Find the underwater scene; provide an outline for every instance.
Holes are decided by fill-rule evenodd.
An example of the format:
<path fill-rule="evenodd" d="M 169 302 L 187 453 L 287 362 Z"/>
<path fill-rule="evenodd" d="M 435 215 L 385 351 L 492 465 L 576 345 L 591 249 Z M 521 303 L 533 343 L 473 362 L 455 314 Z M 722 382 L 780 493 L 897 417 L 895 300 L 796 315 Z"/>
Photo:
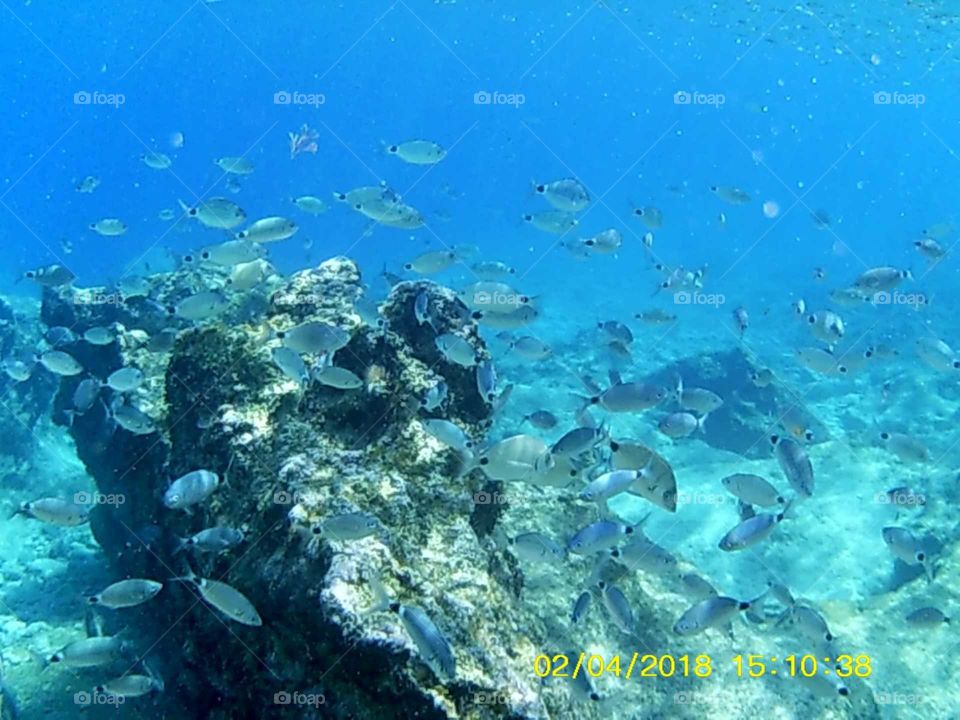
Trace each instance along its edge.
<path fill-rule="evenodd" d="M 0 720 L 320 719 L 935 720 L 960 718 L 960 258 L 960 64 L 960 5 L 944 0 L 729 2 L 370 0 L 288 3 L 247 0 L 171 0 L 161 3 L 0 1 L 3 150 L 0 164 Z"/>

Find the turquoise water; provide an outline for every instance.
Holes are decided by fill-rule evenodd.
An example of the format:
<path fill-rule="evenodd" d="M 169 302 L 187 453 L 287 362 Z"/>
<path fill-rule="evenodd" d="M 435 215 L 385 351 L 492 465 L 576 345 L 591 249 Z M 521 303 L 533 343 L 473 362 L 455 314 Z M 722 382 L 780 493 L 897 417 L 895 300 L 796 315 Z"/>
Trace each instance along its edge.
<path fill-rule="evenodd" d="M 624 494 L 611 501 L 611 516 L 642 529 L 725 596 L 770 602 L 765 626 L 736 617 L 732 642 L 722 627 L 696 639 L 730 673 L 732 655 L 869 654 L 875 672 L 856 693 L 874 704 L 818 699 L 786 681 L 762 686 L 772 717 L 957 717 L 956 635 L 951 626 L 917 627 L 906 615 L 928 605 L 951 615 L 956 601 L 955 522 L 958 402 L 955 344 L 957 122 L 955 77 L 958 15 L 949 3 L 654 4 L 634 2 L 558 3 L 431 2 L 339 3 L 172 2 L 135 9 L 97 1 L 74 6 L 18 1 L 0 7 L 4 147 L 0 160 L 0 234 L 6 238 L 0 289 L 15 318 L 2 326 L 4 358 L 46 352 L 39 286 L 22 275 L 55 264 L 70 269 L 75 288 L 111 288 L 125 279 L 184 269 L 183 259 L 266 216 L 290 217 L 300 226 L 292 237 L 264 245 L 279 280 L 342 254 L 357 262 L 369 297 L 382 302 L 390 290 L 381 269 L 461 291 L 477 280 L 476 261 L 503 261 L 515 270 L 502 281 L 531 299 L 540 317 L 523 329 L 480 328 L 504 386 L 515 388 L 476 449 L 522 432 L 552 443 L 578 424 L 586 375 L 606 390 L 615 380 L 658 382 L 672 394 L 655 408 L 622 413 L 595 406 L 590 414 L 614 438 L 640 441 L 667 458 L 679 478 L 677 513 Z M 88 527 L 61 528 L 17 516 L 0 522 L 5 554 L 0 592 L 6 684 L 27 717 L 77 717 L 73 695 L 104 680 L 95 673 L 56 674 L 38 662 L 85 632 L 82 596 L 120 578 Z M 64 417 L 59 376 L 37 365 L 27 380 L 2 379 L 2 499 L 13 511 L 21 502 L 95 489 Z M 718 480 L 734 473 L 757 473 L 793 495 L 768 444 L 770 434 L 794 437 L 809 451 L 818 482 L 812 498 L 792 504 L 772 536 L 741 552 L 720 552 L 717 541 L 739 522 L 735 505 Z M 599 515 L 576 499 L 580 486 L 517 491 L 525 504 L 545 492 L 552 503 L 541 517 L 506 512 L 501 525 L 509 536 L 539 529 L 562 544 Z M 424 222 L 413 230 L 388 227 L 333 199 L 333 193 L 383 183 L 419 212 Z M 673 395 L 677 376 L 718 393 L 724 404 L 690 437 L 671 439 L 657 428 L 664 417 L 680 410 Z M 533 186 L 573 177 L 591 198 L 567 234 L 543 233 L 522 218 L 553 209 Z M 823 650 L 773 619 L 787 609 L 770 599 L 770 582 L 781 583 L 824 616 L 842 645 Z M 530 586 L 565 587 L 542 595 L 537 616 L 563 618 L 593 565 L 574 560 L 553 576 L 530 567 Z M 644 716 L 615 678 L 596 678 L 604 705 L 565 704 L 561 716 Z M 182 217 L 181 208 L 222 196 L 244 208 L 247 222 L 227 232 Z M 924 538 L 933 578 L 891 554 L 880 531 L 896 524 Z M 590 624 L 572 643 L 607 656 L 631 650 L 594 601 Z M 132 698 L 117 711 L 129 718 L 177 712 L 176 658 L 164 652 L 165 700 Z M 693 699 L 675 701 L 676 715 L 747 717 L 754 711 L 698 689 Z M 627 595 L 679 617 L 684 594 L 653 573 Z M 392 156 L 387 147 L 419 138 L 443 146 L 442 161 L 420 165 Z M 402 268 L 425 252 L 458 248 L 457 263 L 421 277 Z M 615 319 L 632 327 L 629 356 L 612 348 L 598 324 Z M 623 237 L 615 253 L 588 252 L 580 242 L 612 227 Z M 551 357 L 536 361 L 510 348 L 524 334 L 550 345 Z M 843 333 L 829 340 L 810 331 L 827 310 L 842 317 Z M 911 276 L 880 288 L 862 280 L 865 271 L 887 267 Z M 884 492 L 905 485 L 926 500 L 921 507 L 890 504 Z M 289 133 L 316 132 L 316 147 L 291 157 Z M 227 173 L 213 160 L 238 156 L 253 164 L 252 174 Z M 538 409 L 556 414 L 558 427 L 538 430 L 523 420 Z M 307 215 L 290 201 L 307 194 L 324 200 L 326 211 Z M 126 232 L 105 236 L 89 228 L 103 218 L 120 218 Z M 802 350 L 834 354 L 830 369 L 812 368 Z M 751 370 L 770 369 L 776 379 L 766 391 L 750 379 Z M 661 325 L 634 317 L 655 309 L 674 317 Z M 151 169 L 140 158 L 162 152 L 170 166 Z M 333 704 L 306 717 L 351 717 Z M 609 458 L 592 458 L 587 476 L 601 475 Z M 840 304 L 834 292 L 853 287 L 858 300 Z M 704 275 L 679 284 L 676 267 Z M 733 315 L 743 308 L 750 324 L 742 333 Z M 76 190 L 88 175 L 97 178 L 91 193 Z"/>

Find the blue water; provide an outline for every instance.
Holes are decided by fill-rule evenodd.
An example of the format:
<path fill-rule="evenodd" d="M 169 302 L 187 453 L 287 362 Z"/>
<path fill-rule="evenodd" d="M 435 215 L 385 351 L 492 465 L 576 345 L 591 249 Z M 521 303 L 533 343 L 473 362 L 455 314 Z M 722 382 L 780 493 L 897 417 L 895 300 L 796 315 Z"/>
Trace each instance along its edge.
<path fill-rule="evenodd" d="M 396 2 L 283 3 L 228 0 L 208 4 L 177 0 L 142 7 L 99 0 L 77 4 L 16 1 L 0 6 L 0 100 L 0 179 L 0 292 L 38 299 L 39 289 L 19 279 L 29 269 L 56 263 L 70 267 L 80 288 L 107 285 L 129 275 L 174 268 L 181 257 L 226 236 L 193 223 L 182 233 L 157 213 L 220 195 L 242 204 L 249 219 L 285 214 L 301 224 L 294 238 L 270 246 L 270 261 L 284 275 L 342 253 L 356 259 L 376 297 L 388 290 L 377 276 L 383 266 L 393 271 L 426 250 L 476 244 L 481 258 L 501 260 L 518 269 L 512 281 L 544 308 L 535 333 L 564 352 L 540 378 L 512 358 L 505 364 L 528 381 L 501 432 L 540 405 L 569 412 L 578 374 L 587 371 L 604 381 L 609 359 L 593 351 L 595 323 L 658 307 L 680 314 L 686 325 L 680 338 L 689 354 L 736 345 L 729 315 L 740 305 L 751 311 L 750 344 L 770 361 L 807 341 L 792 316 L 790 303 L 802 297 L 812 310 L 825 306 L 828 290 L 847 286 L 868 267 L 887 265 L 912 271 L 932 306 L 922 313 L 883 307 L 855 313 L 848 340 L 882 336 L 909 355 L 918 336 L 956 337 L 955 296 L 957 265 L 949 258 L 931 270 L 912 245 L 926 227 L 955 220 L 960 133 L 956 117 L 957 14 L 946 2 L 907 7 L 828 2 L 775 6 L 741 3 L 717 10 L 705 4 L 618 2 Z M 586 237 L 613 226 L 625 235 L 618 255 L 576 260 L 551 236 L 522 222 L 521 215 L 550 209 L 530 184 L 575 176 L 593 197 L 573 236 Z M 427 226 L 414 231 L 380 227 L 332 200 L 331 193 L 384 181 L 425 214 Z M 722 308 L 691 312 L 656 290 L 655 262 L 709 270 L 705 290 L 725 297 Z M 434 166 L 409 165 L 386 153 L 383 146 L 420 137 L 441 143 L 449 154 Z M 243 155 L 257 167 L 233 195 L 214 158 Z M 640 242 L 647 229 L 632 213 L 637 206 L 656 206 L 666 218 L 649 253 Z M 305 125 L 319 132 L 318 152 L 290 158 L 287 134 Z M 861 393 L 919 372 L 913 355 L 895 370 L 858 386 Z M 121 237 L 102 237 L 87 227 L 104 216 L 122 218 L 130 229 Z M 727 205 L 709 191 L 712 185 L 738 186 L 753 198 L 742 206 Z M 320 196 L 330 208 L 315 218 L 295 210 L 291 196 Z M 872 429 L 872 405 L 837 410 L 834 429 L 849 417 Z M 782 372 L 824 402 L 831 396 L 795 366 Z M 435 278 L 456 289 L 476 279 L 461 265 Z M 323 97 L 317 105 L 277 104 L 274 96 L 285 91 Z M 170 171 L 148 169 L 139 158 L 151 150 L 173 158 Z M 118 106 L 76 103 L 77 92 L 122 96 Z M 633 349 L 635 359 L 659 350 L 659 336 L 643 335 Z M 75 184 L 90 174 L 103 181 L 93 194 L 76 193 Z M 677 103 L 677 94 L 720 97 L 719 104 Z M 813 211 L 830 213 L 830 228 L 818 230 L 810 218 Z M 905 412 L 904 430 L 921 431 L 925 422 Z M 941 435 L 930 440 L 947 455 L 953 442 Z M 957 415 L 953 406 L 936 411 L 937 424 Z M 897 484 L 898 467 L 877 481 Z M 826 281 L 814 280 L 814 268 L 824 268 Z M 930 469 L 942 481 L 948 467 Z"/>

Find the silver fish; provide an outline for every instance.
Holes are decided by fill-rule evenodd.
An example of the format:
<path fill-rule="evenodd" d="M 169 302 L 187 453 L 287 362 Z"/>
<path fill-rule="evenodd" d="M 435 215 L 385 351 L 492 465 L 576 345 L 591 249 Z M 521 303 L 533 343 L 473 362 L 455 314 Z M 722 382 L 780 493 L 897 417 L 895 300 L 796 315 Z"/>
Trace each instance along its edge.
<path fill-rule="evenodd" d="M 718 546 L 722 550 L 728 552 L 741 550 L 756 544 L 768 537 L 773 530 L 784 518 L 783 512 L 776 515 L 764 513 L 748 518 L 729 531 L 720 541 Z"/>
<path fill-rule="evenodd" d="M 86 378 L 79 383 L 75 389 L 72 399 L 74 410 L 77 414 L 83 414 L 91 408 L 98 397 L 101 389 L 101 383 L 92 378 Z"/>
<path fill-rule="evenodd" d="M 225 583 L 210 579 L 192 576 L 177 579 L 194 584 L 204 601 L 216 609 L 229 619 L 245 625 L 254 626 L 261 626 L 263 622 L 258 612 L 248 598 L 231 586 Z"/>
<path fill-rule="evenodd" d="M 320 353 L 333 353 L 347 345 L 351 338 L 350 334 L 341 328 L 327 323 L 316 321 L 310 321 L 276 334 L 285 346 L 301 354 Z"/>
<path fill-rule="evenodd" d="M 580 555 L 588 555 L 608 549 L 616 545 L 625 537 L 631 536 L 634 532 L 634 528 L 609 520 L 601 520 L 590 524 L 577 532 L 569 541 L 567 547 L 568 552 Z"/>
<path fill-rule="evenodd" d="M 422 658 L 439 678 L 449 681 L 455 680 L 456 675 L 456 662 L 452 647 L 446 637 L 424 611 L 416 607 L 393 602 L 389 604 L 389 609 L 398 615 L 405 629 L 417 647 Z"/>
<path fill-rule="evenodd" d="M 54 374 L 66 377 L 77 375 L 83 372 L 83 366 L 74 358 L 66 352 L 55 350 L 44 352 L 39 358 L 39 363 Z"/>
<path fill-rule="evenodd" d="M 64 527 L 72 527 L 88 522 L 88 510 L 85 506 L 69 501 L 58 498 L 41 498 L 33 501 L 22 503 L 15 514 L 19 514 L 39 520 L 43 522 Z"/>
<path fill-rule="evenodd" d="M 630 605 L 623 593 L 615 586 L 602 581 L 598 585 L 602 592 L 603 603 L 614 623 L 621 632 L 630 635 L 634 635 L 635 631 L 633 614 Z"/>
<path fill-rule="evenodd" d="M 202 552 L 218 553 L 228 550 L 242 542 L 245 536 L 242 530 L 229 527 L 215 527 L 202 530 L 187 538 L 180 540 L 173 554 L 186 548 L 190 548 Z"/>
<path fill-rule="evenodd" d="M 113 409 L 111 415 L 118 425 L 131 433 L 140 435 L 149 434 L 156 431 L 156 426 L 151 418 L 136 407 L 128 404 L 121 404 Z"/>
<path fill-rule="evenodd" d="M 711 596 L 694 605 L 686 611 L 682 615 L 674 625 L 673 630 L 677 635 L 686 636 L 697 634 L 709 628 L 726 623 L 730 620 L 739 612 L 747 610 L 751 607 L 751 603 L 724 596 Z"/>
<path fill-rule="evenodd" d="M 629 470 L 616 470 L 599 476 L 586 485 L 581 491 L 578 497 L 582 500 L 590 502 L 603 502 L 621 493 L 626 492 L 637 479 L 641 471 Z"/>
<path fill-rule="evenodd" d="M 332 516 L 322 521 L 314 529 L 314 533 L 322 535 L 332 540 L 341 541 L 359 540 L 378 533 L 382 530 L 379 521 L 376 517 L 360 512 L 353 512 Z"/>
<path fill-rule="evenodd" d="M 478 360 L 476 351 L 468 341 L 461 337 L 450 333 L 438 336 L 435 340 L 435 344 L 437 348 L 446 360 L 461 366 L 469 368 L 477 364 Z"/>
<path fill-rule="evenodd" d="M 133 367 L 124 367 L 115 371 L 108 376 L 105 385 L 118 392 L 122 393 L 131 392 L 139 387 L 143 382 L 145 378 L 143 373 L 140 369 Z"/>
<path fill-rule="evenodd" d="M 440 380 L 428 390 L 421 402 L 421 407 L 428 411 L 432 411 L 438 408 L 444 401 L 448 394 L 448 385 L 442 380 Z"/>
<path fill-rule="evenodd" d="M 547 536 L 538 532 L 528 532 L 516 536 L 510 542 L 511 546 L 522 561 L 532 563 L 553 563 L 563 559 L 565 555 L 564 548 Z"/>
<path fill-rule="evenodd" d="M 219 291 L 203 291 L 182 299 L 173 309 L 173 314 L 186 320 L 195 321 L 205 320 L 216 316 L 224 312 L 229 306 L 229 299 Z"/>
<path fill-rule="evenodd" d="M 924 607 L 911 612 L 906 616 L 905 620 L 910 627 L 921 628 L 928 628 L 937 627 L 951 622 L 951 619 L 938 609 L 934 607 Z"/>
<path fill-rule="evenodd" d="M 109 586 L 96 595 L 89 596 L 87 600 L 90 605 L 96 605 L 116 609 L 136 606 L 148 601 L 158 594 L 163 587 L 163 583 L 148 579 L 136 578 L 120 581 Z"/>
<path fill-rule="evenodd" d="M 776 488 L 763 478 L 757 475 L 739 473 L 724 477 L 721 481 L 725 489 L 739 499 L 752 505 L 757 505 L 761 507 L 770 507 L 784 504 L 785 500 L 779 493 Z"/>
<path fill-rule="evenodd" d="M 771 439 L 779 465 L 794 491 L 804 498 L 812 497 L 815 487 L 814 470 L 808 454 L 802 445 L 789 438 L 773 435 Z"/>
<path fill-rule="evenodd" d="M 184 509 L 204 501 L 217 489 L 220 483 L 220 478 L 216 473 L 206 470 L 196 470 L 182 476 L 173 482 L 166 491 L 163 498 L 164 505 L 170 509 Z"/>
<path fill-rule="evenodd" d="M 148 675 L 134 674 L 129 674 L 106 682 L 93 688 L 95 694 L 112 696 L 118 698 L 134 698 L 141 697 L 151 692 L 163 690 L 163 683 L 157 678 Z"/>
<path fill-rule="evenodd" d="M 483 399 L 487 402 L 493 402 L 496 396 L 497 374 L 492 360 L 483 360 L 476 365 L 476 378 L 478 391 Z"/>
<path fill-rule="evenodd" d="M 302 385 L 308 381 L 310 376 L 306 366 L 300 354 L 288 347 L 282 346 L 274 348 L 271 352 L 271 356 L 274 363 L 286 377 Z"/>
<path fill-rule="evenodd" d="M 575 624 L 579 623 L 587 614 L 592 604 L 592 593 L 588 591 L 584 591 L 575 601 L 571 617 L 571 622 Z"/>
<path fill-rule="evenodd" d="M 94 667 L 105 665 L 128 656 L 132 649 L 120 638 L 116 636 L 99 636 L 85 638 L 70 643 L 49 658 L 48 663 L 53 664 L 61 664 L 65 666 L 75 668 Z"/>
<path fill-rule="evenodd" d="M 449 447 L 461 451 L 466 451 L 472 448 L 474 443 L 460 427 L 449 421 L 442 419 L 421 419 L 420 422 L 425 431 L 433 437 Z"/>

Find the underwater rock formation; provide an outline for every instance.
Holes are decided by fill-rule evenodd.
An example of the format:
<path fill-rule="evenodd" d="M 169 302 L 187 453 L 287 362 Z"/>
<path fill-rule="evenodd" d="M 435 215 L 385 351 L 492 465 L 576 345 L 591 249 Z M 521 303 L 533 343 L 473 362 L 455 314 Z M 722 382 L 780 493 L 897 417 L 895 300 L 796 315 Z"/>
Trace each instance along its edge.
<path fill-rule="evenodd" d="M 434 416 L 451 420 L 478 442 L 491 428 L 493 408 L 478 392 L 474 370 L 451 363 L 436 349 L 435 335 L 453 331 L 471 343 L 480 359 L 489 357 L 474 320 L 453 292 L 428 282 L 400 282 L 381 307 L 383 327 L 364 325 L 352 307 L 362 287 L 357 265 L 342 257 L 296 274 L 264 300 L 260 319 L 232 306 L 222 320 L 182 329 L 168 352 L 151 352 L 137 333 L 125 332 L 113 346 L 87 348 L 78 359 L 99 378 L 130 364 L 144 369 L 149 380 L 127 398 L 151 418 L 155 428 L 136 434 L 115 425 L 116 393 L 104 388 L 102 400 L 69 426 L 79 454 L 102 494 L 124 494 L 126 503 L 94 507 L 90 525 L 118 575 L 166 580 L 191 573 L 225 582 L 248 597 L 264 620 L 260 628 L 231 622 L 201 601 L 191 584 L 172 581 L 144 611 L 127 616 L 166 681 L 167 691 L 153 699 L 172 716 L 220 718 L 438 718 L 603 717 L 605 704 L 587 699 L 570 710 L 570 690 L 558 679 L 545 686 L 533 671 L 533 658 L 586 645 L 567 628 L 571 600 L 581 591 L 592 568 L 585 562 L 554 568 L 550 581 L 530 577 L 498 539 L 494 527 L 510 535 L 530 526 L 562 537 L 593 513 L 554 488 L 488 482 L 478 472 L 464 473 L 464 459 L 424 431 L 418 418 Z M 363 388 L 343 391 L 317 382 L 299 383 L 282 373 L 271 357 L 279 334 L 306 320 L 333 324 L 350 332 L 349 342 L 336 353 L 336 364 L 364 379 Z M 699 653 L 696 641 L 678 641 L 669 630 L 688 600 L 665 578 L 640 573 L 618 579 L 631 596 L 649 599 L 635 608 L 638 635 L 608 643 L 629 651 Z M 76 305 L 64 291 L 45 294 L 44 319 L 84 328 L 114 322 L 156 335 L 171 321 L 153 306 Z M 445 681 L 432 671 L 396 614 L 376 608 L 380 584 L 392 600 L 421 609 L 450 641 L 456 658 L 456 678 Z M 696 717 L 701 709 L 675 704 L 673 693 L 700 687 L 692 677 L 631 684 L 629 697 L 652 716 Z M 223 485 L 190 513 L 167 509 L 160 499 L 172 480 L 201 467 L 221 475 Z M 230 553 L 176 552 L 178 540 L 210 526 L 242 528 L 247 539 Z M 756 683 L 747 687 L 726 686 L 721 695 L 756 710 L 793 702 Z M 376 517 L 377 531 L 360 539 L 339 539 L 326 523 L 350 512 Z M 157 280 L 159 305 L 173 305 L 181 294 L 182 277 Z M 419 401 L 440 379 L 449 387 L 445 402 L 428 414 Z M 428 293 L 433 327 L 417 322 L 413 305 L 420 293 Z M 62 378 L 56 406 L 67 410 L 79 378 Z M 298 705 L 297 698 L 312 698 L 312 707 Z"/>

